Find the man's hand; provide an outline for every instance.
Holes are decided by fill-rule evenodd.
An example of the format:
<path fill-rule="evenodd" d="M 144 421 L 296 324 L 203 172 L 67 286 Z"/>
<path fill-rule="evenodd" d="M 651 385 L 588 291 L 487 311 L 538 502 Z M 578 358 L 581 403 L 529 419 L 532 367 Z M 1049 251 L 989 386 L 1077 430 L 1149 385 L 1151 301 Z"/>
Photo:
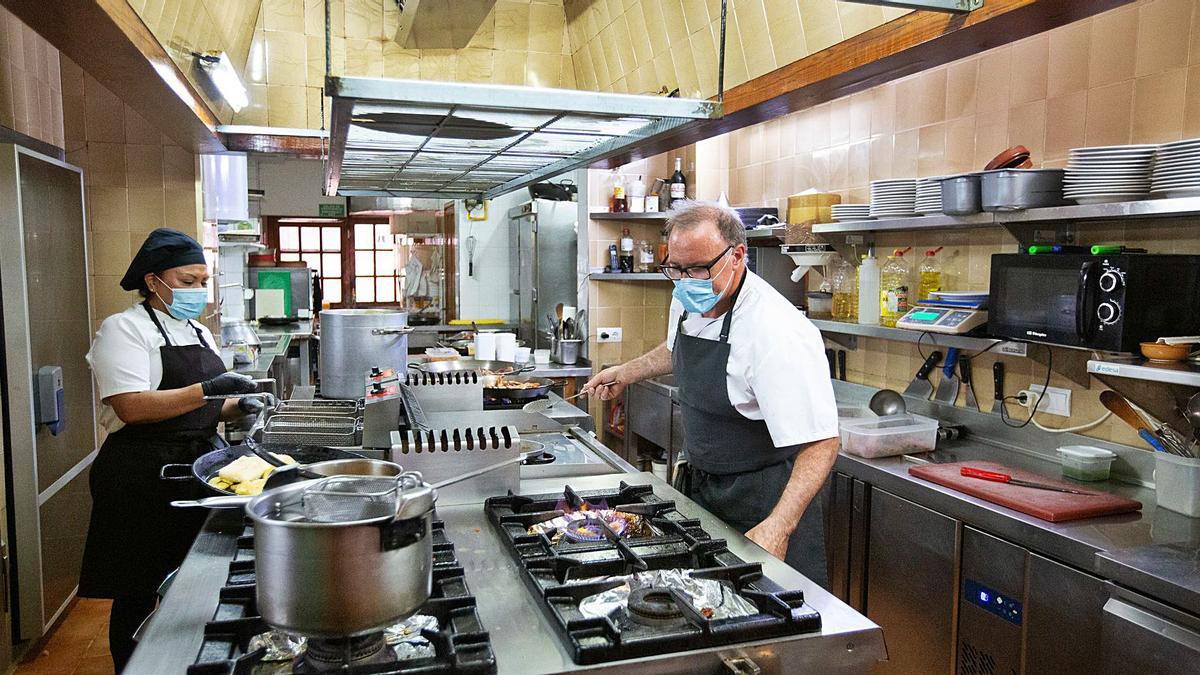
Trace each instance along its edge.
<path fill-rule="evenodd" d="M 625 379 L 624 364 L 604 369 L 585 384 L 582 390 L 594 393 L 602 401 L 612 400 L 618 398 L 624 390 L 633 381 Z"/>
<path fill-rule="evenodd" d="M 746 532 L 746 536 L 775 557 L 781 560 L 785 559 L 788 547 L 788 542 L 792 532 L 784 527 L 780 526 L 777 521 L 768 518 Z"/>

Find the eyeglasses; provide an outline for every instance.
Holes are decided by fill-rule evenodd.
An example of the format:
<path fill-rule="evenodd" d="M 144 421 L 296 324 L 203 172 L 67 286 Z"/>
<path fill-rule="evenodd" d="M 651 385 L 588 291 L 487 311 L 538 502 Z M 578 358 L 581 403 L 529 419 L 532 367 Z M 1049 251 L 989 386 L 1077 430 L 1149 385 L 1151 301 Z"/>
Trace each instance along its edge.
<path fill-rule="evenodd" d="M 667 264 L 666 261 L 659 265 L 659 269 L 669 280 L 677 280 L 687 278 L 702 280 L 706 280 L 711 278 L 711 269 L 734 247 L 730 245 L 708 263 L 701 265 L 687 267 L 685 268 L 673 265 Z"/>

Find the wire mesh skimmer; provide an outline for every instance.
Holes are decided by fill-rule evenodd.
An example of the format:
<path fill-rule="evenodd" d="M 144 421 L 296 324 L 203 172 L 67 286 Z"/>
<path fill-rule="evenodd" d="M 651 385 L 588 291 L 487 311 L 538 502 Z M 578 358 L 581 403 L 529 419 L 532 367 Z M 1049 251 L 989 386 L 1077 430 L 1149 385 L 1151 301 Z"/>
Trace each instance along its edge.
<path fill-rule="evenodd" d="M 304 491 L 301 500 L 305 518 L 308 522 L 325 523 L 343 523 L 394 517 L 400 508 L 403 491 L 419 488 L 422 484 L 419 474 L 411 473 L 395 477 L 365 476 L 338 476 L 316 481 Z"/>

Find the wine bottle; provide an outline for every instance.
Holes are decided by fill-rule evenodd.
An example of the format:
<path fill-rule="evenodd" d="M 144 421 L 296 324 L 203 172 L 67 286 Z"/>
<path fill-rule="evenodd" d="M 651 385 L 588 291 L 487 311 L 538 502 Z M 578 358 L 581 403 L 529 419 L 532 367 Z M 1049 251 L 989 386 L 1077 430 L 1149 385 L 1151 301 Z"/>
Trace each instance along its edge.
<path fill-rule="evenodd" d="M 675 202 L 687 199 L 687 190 L 686 179 L 682 171 L 682 158 L 676 158 L 675 163 L 675 170 L 670 180 L 670 190 L 671 208 L 675 207 Z"/>

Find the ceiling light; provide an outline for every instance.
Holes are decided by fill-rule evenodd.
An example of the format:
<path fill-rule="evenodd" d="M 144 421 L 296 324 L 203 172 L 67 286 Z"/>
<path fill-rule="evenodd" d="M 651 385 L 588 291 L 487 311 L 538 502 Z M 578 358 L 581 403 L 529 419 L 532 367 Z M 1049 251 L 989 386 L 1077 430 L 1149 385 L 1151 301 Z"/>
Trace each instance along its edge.
<path fill-rule="evenodd" d="M 247 89 L 242 82 L 227 53 L 219 50 L 220 52 L 192 53 L 197 59 L 199 67 L 205 72 L 212 84 L 235 112 L 239 112 L 249 104 Z"/>

